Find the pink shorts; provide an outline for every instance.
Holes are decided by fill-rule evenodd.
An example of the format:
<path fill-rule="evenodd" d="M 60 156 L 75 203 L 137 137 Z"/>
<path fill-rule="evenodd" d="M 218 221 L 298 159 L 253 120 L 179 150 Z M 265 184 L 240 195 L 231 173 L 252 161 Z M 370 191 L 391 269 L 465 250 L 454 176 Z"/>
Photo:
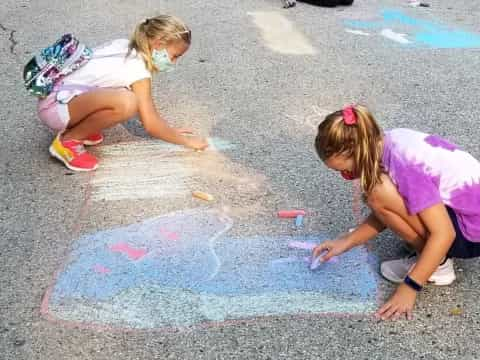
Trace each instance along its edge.
<path fill-rule="evenodd" d="M 38 116 L 43 123 L 52 130 L 56 132 L 60 132 L 66 129 L 70 121 L 70 116 L 68 108 L 68 102 L 76 96 L 89 91 L 90 91 L 96 87 L 81 85 L 60 85 L 49 95 L 45 99 L 40 99 L 37 106 Z"/>

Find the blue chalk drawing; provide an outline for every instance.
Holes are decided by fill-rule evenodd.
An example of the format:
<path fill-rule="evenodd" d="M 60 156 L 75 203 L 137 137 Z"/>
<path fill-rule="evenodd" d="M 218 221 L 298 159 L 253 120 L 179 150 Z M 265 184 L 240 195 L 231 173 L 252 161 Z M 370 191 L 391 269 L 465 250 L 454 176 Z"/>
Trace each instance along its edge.
<path fill-rule="evenodd" d="M 337 262 L 322 264 L 318 270 L 311 271 L 305 259 L 311 252 L 287 248 L 289 242 L 297 241 L 318 243 L 325 239 L 325 235 L 311 236 L 277 236 L 229 237 L 221 236 L 233 225 L 228 217 L 213 210 L 200 209 L 171 214 L 139 223 L 87 235 L 76 241 L 67 263 L 54 285 L 49 301 L 49 313 L 62 320 L 100 325 L 139 328 L 159 328 L 167 326 L 188 326 L 211 321 L 221 321 L 250 318 L 258 316 L 321 313 L 355 314 L 370 312 L 376 308 L 377 277 L 366 249 L 359 248 L 341 256 Z M 128 249 L 143 249 L 146 255 L 134 257 L 110 249 L 119 243 L 128 245 Z"/>
<path fill-rule="evenodd" d="M 232 143 L 229 141 L 221 138 L 213 137 L 212 138 L 208 138 L 209 146 L 213 149 L 220 151 L 225 150 L 236 149 L 237 145 Z"/>
<path fill-rule="evenodd" d="M 373 21 L 349 20 L 345 20 L 344 24 L 351 28 L 371 30 L 389 29 L 393 29 L 399 32 L 405 32 L 409 34 L 408 40 L 412 43 L 403 46 L 420 46 L 432 48 L 480 48 L 480 34 L 469 32 L 462 30 L 453 28 L 453 27 L 416 18 L 409 16 L 398 10 L 392 9 L 386 9 L 381 12 L 381 20 Z"/>

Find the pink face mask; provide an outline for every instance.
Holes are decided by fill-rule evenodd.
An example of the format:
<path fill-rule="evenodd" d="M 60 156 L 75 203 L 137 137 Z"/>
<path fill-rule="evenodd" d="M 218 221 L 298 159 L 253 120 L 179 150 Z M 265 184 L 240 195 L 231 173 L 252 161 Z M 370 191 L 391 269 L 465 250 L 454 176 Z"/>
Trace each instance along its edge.
<path fill-rule="evenodd" d="M 351 172 L 347 171 L 341 171 L 340 173 L 342 177 L 346 180 L 354 180 L 355 178 L 355 177 Z"/>

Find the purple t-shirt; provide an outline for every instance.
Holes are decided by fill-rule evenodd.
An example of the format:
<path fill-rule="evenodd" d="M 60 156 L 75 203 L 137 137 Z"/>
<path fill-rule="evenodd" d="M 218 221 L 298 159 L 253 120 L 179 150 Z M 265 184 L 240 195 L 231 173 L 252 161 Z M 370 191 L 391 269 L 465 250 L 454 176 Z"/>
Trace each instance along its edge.
<path fill-rule="evenodd" d="M 409 213 L 416 214 L 432 206 L 441 202 L 453 209 L 457 216 L 459 226 L 466 239 L 475 242 L 480 242 L 480 162 L 468 153 L 461 150 L 455 145 L 440 137 L 408 129 L 394 129 L 386 132 L 384 137 L 383 166 L 392 179 L 405 202 Z"/>

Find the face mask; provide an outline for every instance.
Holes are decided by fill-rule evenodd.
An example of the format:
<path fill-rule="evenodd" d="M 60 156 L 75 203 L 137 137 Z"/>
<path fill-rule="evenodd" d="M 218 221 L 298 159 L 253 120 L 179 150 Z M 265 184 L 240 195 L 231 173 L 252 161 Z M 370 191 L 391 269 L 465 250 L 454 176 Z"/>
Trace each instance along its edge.
<path fill-rule="evenodd" d="M 355 177 L 351 172 L 347 171 L 342 171 L 340 172 L 342 177 L 346 180 L 354 180 L 355 178 Z"/>
<path fill-rule="evenodd" d="M 156 68 L 161 72 L 170 72 L 174 70 L 175 68 L 175 64 L 171 61 L 168 53 L 166 49 L 158 50 L 154 49 L 152 52 L 152 60 Z"/>

